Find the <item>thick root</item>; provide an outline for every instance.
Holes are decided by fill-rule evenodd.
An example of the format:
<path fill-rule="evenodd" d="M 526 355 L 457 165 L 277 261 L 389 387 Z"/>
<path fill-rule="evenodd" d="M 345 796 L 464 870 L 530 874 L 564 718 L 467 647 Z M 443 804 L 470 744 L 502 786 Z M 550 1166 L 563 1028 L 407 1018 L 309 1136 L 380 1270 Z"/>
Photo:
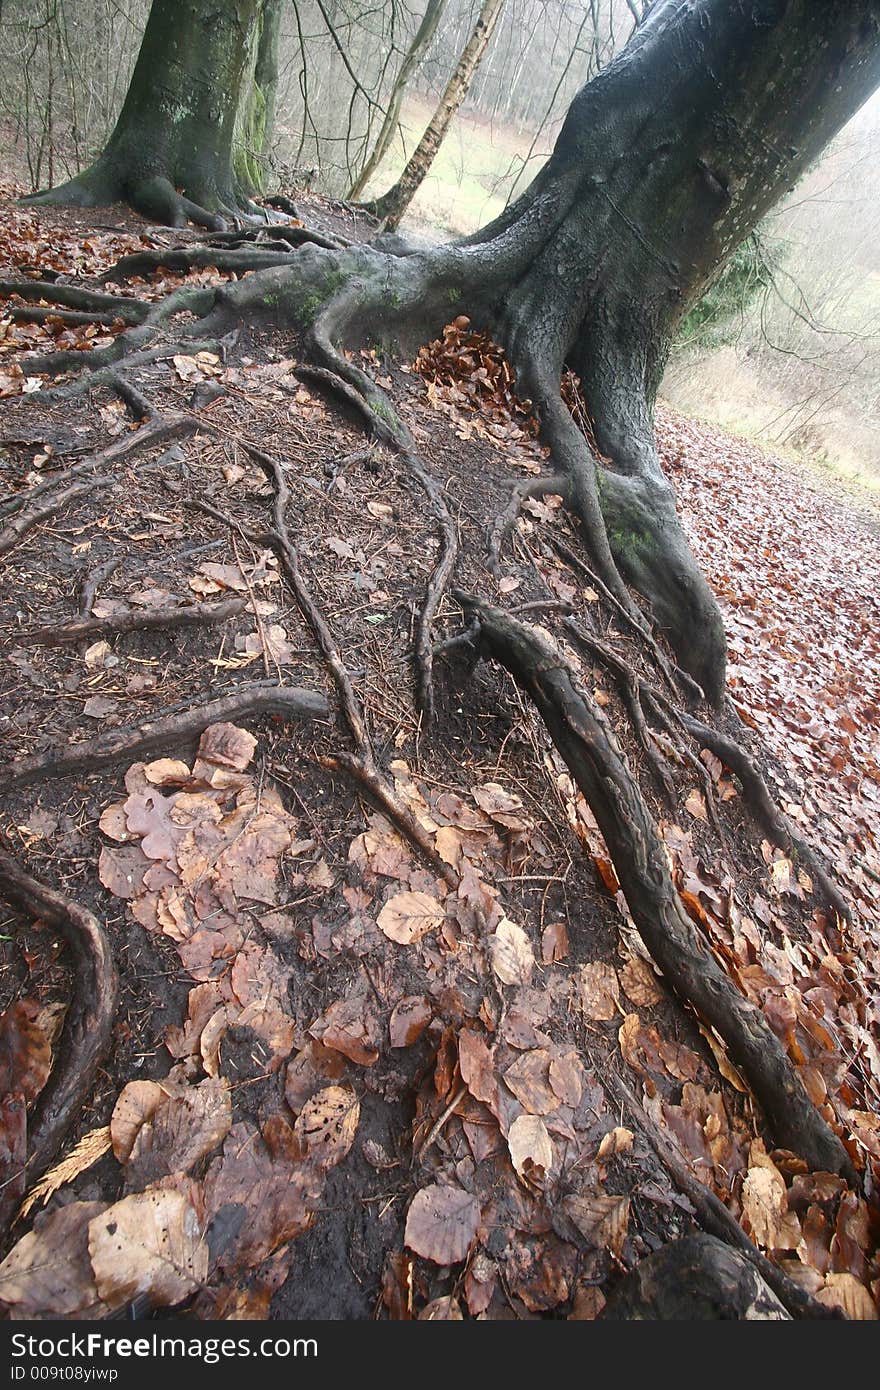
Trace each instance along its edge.
<path fill-rule="evenodd" d="M 104 930 L 92 913 L 29 876 L 6 851 L 0 848 L 0 891 L 11 905 L 54 926 L 63 936 L 71 951 L 73 968 L 69 1006 L 55 1054 L 55 1062 L 49 1079 L 39 1098 L 30 1124 L 26 1176 L 29 1184 L 40 1177 L 54 1159 L 67 1132 L 89 1094 L 97 1069 L 109 1050 L 116 1008 L 117 976 Z M 0 1220 L 9 1216 L 8 1204 L 0 1193 Z"/>
<path fill-rule="evenodd" d="M 484 650 L 506 667 L 538 709 L 555 744 L 592 811 L 603 834 L 631 913 L 645 944 L 674 991 L 723 1037 L 735 1065 L 741 1070 L 762 1107 L 779 1144 L 800 1154 L 814 1170 L 841 1173 L 855 1183 L 855 1169 L 840 1140 L 815 1108 L 783 1048 L 758 1009 L 741 995 L 698 933 L 682 906 L 671 877 L 662 844 L 639 788 L 625 764 L 599 711 L 575 680 L 567 664 L 546 639 L 498 609 L 468 595 L 456 593 L 468 616 L 479 619 Z"/>

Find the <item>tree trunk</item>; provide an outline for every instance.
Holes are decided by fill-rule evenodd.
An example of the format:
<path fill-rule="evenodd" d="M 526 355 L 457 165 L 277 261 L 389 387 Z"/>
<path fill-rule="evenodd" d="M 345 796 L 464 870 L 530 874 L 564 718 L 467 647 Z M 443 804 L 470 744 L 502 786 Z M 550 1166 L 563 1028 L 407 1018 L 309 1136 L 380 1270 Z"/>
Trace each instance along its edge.
<path fill-rule="evenodd" d="M 808 0 L 767 0 L 747 6 L 668 0 L 652 9 L 622 54 L 575 97 L 550 160 L 525 193 L 503 215 L 464 244 L 486 255 L 480 307 L 514 358 L 523 393 L 542 403 L 549 437 L 593 510 L 601 510 L 610 551 L 622 576 L 647 598 L 683 662 L 715 701 L 724 684 L 724 636 L 719 613 L 678 524 L 672 489 L 662 475 L 654 442 L 653 404 L 676 326 L 729 256 L 870 94 L 880 78 L 877 5 L 867 0 L 820 6 Z M 600 455 L 578 467 L 584 445 L 557 396 L 559 373 L 568 364 L 581 379 Z"/>
<path fill-rule="evenodd" d="M 243 208 L 232 168 L 232 141 L 252 37 L 262 0 L 229 0 L 219 7 L 215 0 L 153 0 L 127 97 L 106 147 L 94 165 L 66 184 L 34 196 L 29 202 L 100 206 L 123 200 L 150 219 L 178 227 L 189 219 L 212 229 L 223 229 L 226 215 L 234 215 Z"/>
<path fill-rule="evenodd" d="M 253 66 L 248 91 L 239 113 L 235 142 L 234 167 L 239 187 L 246 195 L 263 194 L 266 190 L 266 173 L 274 129 L 279 71 L 279 47 L 281 14 L 286 0 L 262 0 L 252 47 Z"/>
<path fill-rule="evenodd" d="M 383 123 L 374 146 L 363 168 L 346 196 L 351 200 L 359 198 L 383 160 L 393 137 L 398 121 L 402 101 L 409 83 L 422 57 L 432 41 L 446 6 L 446 0 L 429 0 L 424 16 L 411 45 L 402 63 L 394 83 Z"/>
<path fill-rule="evenodd" d="M 433 116 L 419 143 L 396 184 L 371 206 L 376 215 L 384 219 L 387 230 L 395 230 L 411 201 L 430 169 L 453 118 L 465 97 L 474 75 L 485 52 L 505 0 L 483 0 L 480 15 Z"/>

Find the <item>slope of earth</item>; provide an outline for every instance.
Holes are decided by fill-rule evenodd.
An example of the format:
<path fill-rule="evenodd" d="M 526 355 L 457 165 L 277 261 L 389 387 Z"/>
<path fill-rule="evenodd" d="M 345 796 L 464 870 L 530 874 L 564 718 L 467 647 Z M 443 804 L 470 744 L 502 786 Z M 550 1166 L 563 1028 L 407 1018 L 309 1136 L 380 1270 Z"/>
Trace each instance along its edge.
<path fill-rule="evenodd" d="M 15 899 L 6 856 L 95 916 L 120 973 L 109 1048 L 37 1182 L 25 1159 L 41 1121 L 40 1096 L 56 1082 L 83 977 L 72 972 L 62 916 L 10 906 L 0 929 L 0 1192 L 8 1228 L 0 1274 L 0 1305 L 8 1318 L 102 1317 L 131 1303 L 201 1317 L 596 1318 L 623 1271 L 700 1223 L 699 1184 L 673 1177 L 663 1145 L 723 1202 L 731 1224 L 820 1306 L 876 1318 L 878 1232 L 873 1197 L 878 1138 L 876 811 L 869 760 L 876 752 L 876 637 L 857 635 L 858 591 L 867 619 L 878 566 L 854 516 L 824 512 L 860 563 L 859 590 L 835 577 L 790 582 L 748 568 L 756 487 L 734 443 L 665 415 L 662 434 L 673 477 L 731 622 L 733 699 L 770 750 L 751 745 L 807 838 L 816 834 L 858 913 L 850 926 L 829 914 L 804 867 L 761 836 L 728 769 L 659 727 L 641 735 L 628 720 L 627 687 L 595 653 L 609 646 L 629 668 L 642 660 L 629 631 L 592 582 L 560 498 L 526 499 L 495 566 L 486 545 L 517 483 L 539 476 L 546 461 L 499 351 L 459 319 L 411 365 L 363 349 L 360 360 L 392 398 L 445 502 L 440 512 L 399 453 L 364 436 L 363 421 L 307 375 L 296 335 L 261 328 L 195 350 L 170 337 L 118 379 L 55 382 L 20 354 L 49 340 L 86 354 L 125 321 L 76 322 L 45 309 L 31 320 L 4 286 L 0 492 L 4 892 Z M 434 619 L 436 716 L 430 726 L 414 703 L 412 646 L 451 532 L 459 545 L 454 584 L 550 630 L 615 732 L 660 828 L 683 903 L 745 994 L 760 1007 L 865 1178 L 867 1196 L 779 1149 L 719 1040 L 666 989 L 634 929 L 595 821 L 531 707 L 506 674 L 461 643 L 462 609 L 446 591 Z M 119 253 L 192 247 L 195 240 L 106 215 L 111 230 L 90 227 L 82 215 L 7 211 L 4 277 L 96 289 Z M 193 271 L 143 270 L 118 286 L 121 298 L 158 298 L 181 283 L 209 285 L 232 273 L 203 260 Z M 793 528 L 774 495 L 773 550 L 807 546 L 808 497 L 786 478 Z M 804 667 L 782 682 L 771 630 L 783 608 Z M 351 760 L 358 719 L 375 753 L 376 768 Z M 353 234 L 339 209 L 319 207 L 324 231 Z M 737 507 L 743 542 L 718 520 Z"/>
<path fill-rule="evenodd" d="M 665 470 L 673 480 L 689 537 L 723 607 L 728 637 L 728 687 L 737 712 L 775 754 L 784 772 L 770 771 L 786 809 L 850 886 L 876 943 L 880 909 L 880 513 L 791 462 L 750 443 L 666 409 L 658 411 L 658 438 Z"/>

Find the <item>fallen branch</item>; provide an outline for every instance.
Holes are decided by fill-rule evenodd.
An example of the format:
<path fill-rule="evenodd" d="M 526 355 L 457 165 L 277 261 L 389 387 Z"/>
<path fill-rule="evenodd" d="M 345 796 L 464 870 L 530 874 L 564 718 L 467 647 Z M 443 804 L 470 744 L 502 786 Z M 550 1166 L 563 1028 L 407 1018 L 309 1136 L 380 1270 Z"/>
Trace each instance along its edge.
<path fill-rule="evenodd" d="M 758 1009 L 739 993 L 682 907 L 669 871 L 664 849 L 640 791 L 614 743 L 603 718 L 558 652 L 538 633 L 480 599 L 458 592 L 456 596 L 469 617 L 479 617 L 484 650 L 508 669 L 520 687 L 532 698 L 571 774 L 588 803 L 603 834 L 630 911 L 646 947 L 671 986 L 724 1039 L 732 1059 L 752 1088 L 780 1145 L 800 1154 L 814 1170 L 837 1172 L 856 1183 L 856 1171 L 842 1143 L 816 1109 L 781 1044 Z"/>
<path fill-rule="evenodd" d="M 304 689 L 263 684 L 256 684 L 241 687 L 228 695 L 189 707 L 178 713 L 138 725 L 109 730 L 93 739 L 67 744 L 64 748 L 17 759 L 0 770 L 0 783 L 6 788 L 30 784 L 40 779 L 93 770 L 113 764 L 123 758 L 137 758 L 147 753 L 192 741 L 211 724 L 271 713 L 297 718 L 323 718 L 329 715 L 329 707 L 322 694 Z"/>
<path fill-rule="evenodd" d="M 53 1070 L 37 1102 L 29 1126 L 29 1140 L 26 1172 L 29 1183 L 40 1177 L 54 1159 L 71 1124 L 77 1118 L 90 1091 L 97 1069 L 109 1050 L 117 997 L 117 975 L 105 933 L 94 914 L 29 876 L 6 850 L 0 847 L 0 891 L 12 906 L 53 926 L 64 938 L 72 954 L 73 977 L 70 988 L 70 1001 L 56 1049 Z"/>

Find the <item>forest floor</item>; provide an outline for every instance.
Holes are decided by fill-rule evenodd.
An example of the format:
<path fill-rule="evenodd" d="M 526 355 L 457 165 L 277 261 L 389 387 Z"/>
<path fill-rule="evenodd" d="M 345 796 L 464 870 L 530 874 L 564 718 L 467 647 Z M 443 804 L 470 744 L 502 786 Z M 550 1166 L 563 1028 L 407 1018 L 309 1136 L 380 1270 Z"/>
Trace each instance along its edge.
<path fill-rule="evenodd" d="M 864 1175 L 863 1193 L 777 1149 L 721 1043 L 665 989 L 634 929 L 596 824 L 531 708 L 503 672 L 453 649 L 436 657 L 436 720 L 426 728 L 413 703 L 411 652 L 420 603 L 440 552 L 435 519 L 395 453 L 365 436 L 361 421 L 296 373 L 302 349 L 291 333 L 246 327 L 217 351 L 170 350 L 128 377 L 158 415 L 143 421 L 106 385 L 53 404 L 19 360 L 24 352 L 105 345 L 123 324 L 22 321 L 12 299 L 0 324 L 0 786 L 0 842 L 32 875 L 93 912 L 107 931 L 121 982 L 111 1050 L 62 1144 L 65 1161 L 37 1186 L 20 1174 L 27 1140 L 24 1109 L 47 1083 L 73 985 L 59 932 L 9 910 L 0 924 L 0 1157 L 9 1227 L 0 1301 L 10 1317 L 103 1317 L 142 1294 L 143 1306 L 222 1318 L 596 1317 L 623 1271 L 694 1226 L 694 1209 L 651 1138 L 670 1140 L 759 1248 L 822 1304 L 876 1318 L 880 1276 L 876 1173 L 880 1140 L 880 514 L 824 478 L 665 408 L 658 413 L 659 444 L 693 545 L 722 604 L 730 641 L 729 695 L 771 790 L 853 904 L 849 925 L 824 911 L 808 873 L 758 832 L 736 782 L 717 758 L 684 761 L 656 735 L 678 795 L 675 812 L 662 800 L 607 669 L 568 652 L 639 774 L 687 909 L 744 992 L 760 1006 Z M 579 546 L 560 498 L 526 501 L 497 574 L 487 565 L 486 538 L 516 483 L 540 474 L 545 458 L 492 353 L 460 324 L 412 364 L 364 348 L 361 359 L 391 396 L 443 491 L 462 543 L 455 584 L 552 627 L 558 609 L 635 662 L 629 638 L 587 577 L 554 546 Z M 185 281 L 164 271 L 101 284 L 120 255 L 191 244 L 196 234 L 147 227 L 127 211 L 20 210 L 6 188 L 0 230 L 0 281 L 47 279 L 156 299 Z M 268 542 L 272 494 L 256 451 L 281 461 L 300 566 L 362 702 L 379 761 L 431 853 L 421 854 L 334 759 L 346 746 L 327 665 Z M 254 712 L 246 693 L 259 685 L 325 696 L 314 718 Z M 308 199 L 307 222 L 354 237 L 360 229 L 343 207 Z M 461 632 L 461 609 L 445 597 L 434 640 Z M 207 286 L 224 278 L 209 265 L 184 278 Z M 100 737 L 119 750 L 99 764 Z M 223 698 L 208 728 L 200 711 Z"/>

